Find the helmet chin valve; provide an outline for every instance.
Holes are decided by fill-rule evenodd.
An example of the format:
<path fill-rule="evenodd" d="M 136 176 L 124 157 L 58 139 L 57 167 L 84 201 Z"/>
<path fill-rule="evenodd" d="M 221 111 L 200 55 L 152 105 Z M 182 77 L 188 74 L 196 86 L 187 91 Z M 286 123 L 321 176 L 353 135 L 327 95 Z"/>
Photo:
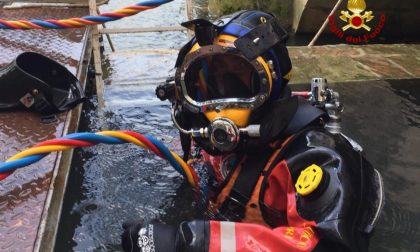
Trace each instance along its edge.
<path fill-rule="evenodd" d="M 213 146 L 217 149 L 223 152 L 227 152 L 232 151 L 236 148 L 240 141 L 241 136 L 254 137 L 260 137 L 260 125 L 250 125 L 244 128 L 238 128 L 233 121 L 227 118 L 218 118 L 212 121 L 209 126 L 203 128 L 197 129 L 185 129 L 180 126 L 177 121 L 175 115 L 175 105 L 172 108 L 172 119 L 176 127 L 184 134 L 190 135 L 193 137 L 204 138 L 208 138 Z"/>
<path fill-rule="evenodd" d="M 208 128 L 209 128 L 208 132 L 210 137 L 210 141 L 214 147 L 221 151 L 226 152 L 233 151 L 236 147 L 240 141 L 241 136 L 254 137 L 260 137 L 260 125 L 250 125 L 245 128 L 238 128 L 235 123 L 230 120 L 226 118 L 218 118 L 213 121 Z"/>
<path fill-rule="evenodd" d="M 220 118 L 215 120 L 211 123 L 209 132 L 212 145 L 221 151 L 233 151 L 239 142 L 240 138 L 239 133 L 240 133 L 238 129 L 234 123 L 228 119 Z"/>

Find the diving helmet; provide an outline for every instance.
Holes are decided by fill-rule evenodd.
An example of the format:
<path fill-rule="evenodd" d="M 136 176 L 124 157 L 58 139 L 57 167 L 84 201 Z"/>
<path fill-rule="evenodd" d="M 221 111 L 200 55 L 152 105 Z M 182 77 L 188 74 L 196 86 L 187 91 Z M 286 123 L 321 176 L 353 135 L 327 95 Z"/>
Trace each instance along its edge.
<path fill-rule="evenodd" d="M 286 93 L 286 87 L 291 75 L 291 62 L 285 45 L 288 35 L 272 14 L 260 11 L 241 11 L 221 18 L 213 22 L 201 19 L 192 20 L 181 24 L 187 28 L 194 31 L 195 35 L 180 51 L 177 59 L 175 76 L 170 86 L 157 88 L 157 96 L 162 99 L 167 98 L 172 100 L 172 118 L 175 125 L 182 134 L 192 136 L 196 142 L 208 152 L 214 154 L 233 151 L 244 138 L 257 138 L 261 136 L 261 127 L 257 111 L 261 111 L 265 104 L 290 96 L 290 90 Z"/>
<path fill-rule="evenodd" d="M 85 100 L 85 95 L 79 81 L 66 67 L 43 55 L 33 52 L 24 52 L 16 57 L 10 64 L 0 69 L 0 111 L 25 107 L 38 112 L 43 116 L 47 116 L 69 110 Z"/>

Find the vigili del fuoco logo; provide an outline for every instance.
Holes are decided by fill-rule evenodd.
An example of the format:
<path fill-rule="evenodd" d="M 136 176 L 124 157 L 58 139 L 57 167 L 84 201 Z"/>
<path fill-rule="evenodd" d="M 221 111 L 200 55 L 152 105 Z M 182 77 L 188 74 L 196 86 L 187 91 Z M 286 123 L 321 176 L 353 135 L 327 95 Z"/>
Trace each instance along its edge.
<path fill-rule="evenodd" d="M 329 17 L 330 31 L 338 37 L 345 40 L 346 42 L 356 44 L 362 43 L 366 43 L 375 38 L 379 35 L 383 28 L 386 20 L 385 14 L 380 14 L 378 18 L 374 15 L 373 11 L 366 11 L 367 8 L 365 0 L 349 0 L 347 6 L 348 11 L 341 11 L 341 15 L 337 16 L 340 18 L 337 20 L 334 14 Z"/>

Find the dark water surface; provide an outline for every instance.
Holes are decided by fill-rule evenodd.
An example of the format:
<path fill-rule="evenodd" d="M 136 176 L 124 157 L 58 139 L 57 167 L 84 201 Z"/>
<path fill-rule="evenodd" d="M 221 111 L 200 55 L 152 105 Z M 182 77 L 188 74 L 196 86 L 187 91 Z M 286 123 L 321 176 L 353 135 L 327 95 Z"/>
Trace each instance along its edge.
<path fill-rule="evenodd" d="M 120 251 L 119 241 L 122 221 L 129 219 L 156 219 L 172 224 L 199 217 L 200 213 L 196 209 L 188 185 L 168 163 L 133 145 L 102 145 L 75 150 L 55 251 Z M 331 85 L 338 91 L 345 106 L 343 118 L 343 132 L 361 144 L 368 158 L 383 175 L 386 192 L 386 202 L 383 213 L 371 242 L 371 251 L 420 251 L 420 87 L 420 80 L 382 81 L 360 82 Z M 169 104 L 155 99 L 154 90 L 156 84 L 165 79 L 175 62 L 177 49 L 187 40 L 187 34 L 178 32 L 135 35 L 112 35 L 118 51 L 114 54 L 107 50 L 104 62 L 106 87 L 105 92 L 106 107 L 99 113 L 93 98 L 85 106 L 79 132 L 127 129 L 154 136 L 165 143 L 169 148 L 181 153 L 177 132 L 171 122 Z M 178 0 L 162 7 L 118 22 L 110 23 L 109 27 L 165 26 L 178 24 L 185 19 L 184 1 Z M 139 1 L 125 0 L 121 1 L 111 1 L 105 10 L 112 10 Z M 196 1 L 195 16 L 206 16 L 205 0 Z M 159 54 L 145 52 L 143 49 L 172 49 Z M 300 90 L 304 86 L 294 86 Z"/>
<path fill-rule="evenodd" d="M 420 251 L 420 157 L 420 78 L 415 80 L 393 81 L 376 81 L 340 84 L 332 86 L 340 92 L 345 108 L 343 119 L 343 132 L 357 141 L 363 148 L 368 159 L 381 173 L 384 179 L 386 198 L 385 207 L 371 242 L 370 251 Z"/>
<path fill-rule="evenodd" d="M 171 223 L 176 223 L 180 219 L 188 219 L 194 214 L 193 201 L 191 197 L 189 187 L 172 167 L 166 162 L 161 160 L 151 153 L 145 151 L 133 145 L 128 144 L 116 146 L 103 145 L 76 151 L 69 180 L 69 185 L 65 200 L 61 224 L 57 242 L 56 251 L 119 251 L 119 237 L 122 221 L 129 219 L 158 219 Z M 153 135 L 163 142 L 172 149 L 177 150 L 178 142 L 175 131 L 170 122 L 168 105 L 150 105 L 144 104 L 138 107 L 115 108 L 105 114 L 103 119 L 98 117 L 94 109 L 86 108 L 80 131 L 96 132 L 103 128 L 113 130 L 128 129 L 145 134 Z"/>

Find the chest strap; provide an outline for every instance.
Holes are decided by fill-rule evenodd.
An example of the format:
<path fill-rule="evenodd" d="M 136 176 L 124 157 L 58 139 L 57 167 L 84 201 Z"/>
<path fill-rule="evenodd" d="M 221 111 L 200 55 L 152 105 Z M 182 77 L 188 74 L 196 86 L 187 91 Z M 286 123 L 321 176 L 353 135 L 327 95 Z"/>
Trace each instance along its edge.
<path fill-rule="evenodd" d="M 275 150 L 272 148 L 266 148 L 265 151 L 261 151 L 254 155 L 250 155 L 246 156 L 234 170 L 230 179 L 222 190 L 217 199 L 215 207 L 217 208 L 220 219 L 232 221 L 242 221 L 245 217 L 246 207 L 251 197 L 268 160 Z"/>
<path fill-rule="evenodd" d="M 264 209 L 268 210 L 269 209 L 260 199 L 260 194 L 262 187 L 264 179 L 266 178 L 267 172 L 280 153 L 283 148 L 278 148 L 274 153 L 264 167 L 263 171 L 260 175 L 252 193 L 249 199 L 245 209 L 245 215 L 242 221 L 249 223 L 254 223 L 269 226 L 269 225 L 263 216 L 262 205 L 264 205 Z"/>
<path fill-rule="evenodd" d="M 265 221 L 261 209 L 261 204 L 265 204 L 260 201 L 260 192 L 266 173 L 273 164 L 278 158 L 283 148 L 289 141 L 293 137 L 290 137 L 281 144 L 276 144 L 259 153 L 243 158 L 236 168 L 232 172 L 232 174 L 217 198 L 216 203 L 210 206 L 213 213 L 217 212 L 216 217 L 221 220 L 234 221 L 243 221 L 251 223 L 256 223 L 269 226 Z"/>

